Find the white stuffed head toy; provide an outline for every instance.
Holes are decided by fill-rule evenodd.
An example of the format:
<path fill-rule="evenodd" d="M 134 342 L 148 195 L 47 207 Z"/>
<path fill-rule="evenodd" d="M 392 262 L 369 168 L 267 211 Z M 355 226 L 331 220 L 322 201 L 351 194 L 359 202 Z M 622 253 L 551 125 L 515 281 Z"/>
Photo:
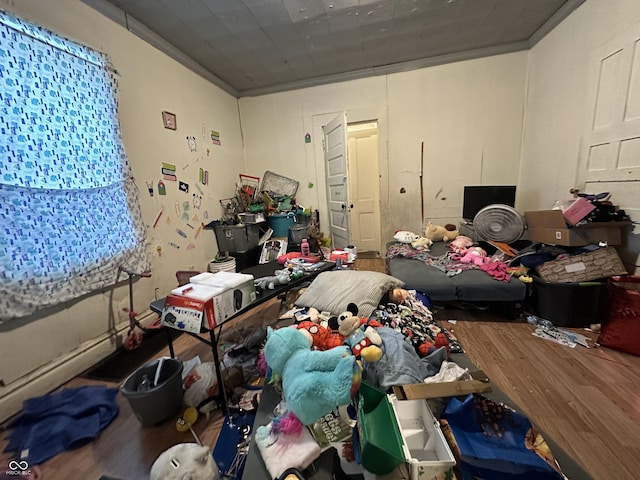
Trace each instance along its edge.
<path fill-rule="evenodd" d="M 180 443 L 166 450 L 160 454 L 151 467 L 150 476 L 150 480 L 220 480 L 219 471 L 209 447 L 193 443 Z"/>
<path fill-rule="evenodd" d="M 405 243 L 409 244 L 419 238 L 419 235 L 416 234 L 412 232 L 403 230 L 399 230 L 395 232 L 394 237 L 395 240 L 400 243 Z"/>

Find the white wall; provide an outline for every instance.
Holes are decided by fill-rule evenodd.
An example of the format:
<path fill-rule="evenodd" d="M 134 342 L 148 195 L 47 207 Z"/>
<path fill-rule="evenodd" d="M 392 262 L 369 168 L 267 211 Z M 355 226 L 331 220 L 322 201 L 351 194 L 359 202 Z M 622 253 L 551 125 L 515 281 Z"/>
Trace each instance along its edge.
<path fill-rule="evenodd" d="M 321 139 L 315 126 L 327 123 L 338 111 L 347 110 L 348 121 L 373 119 L 377 111 L 386 115 L 384 127 L 389 149 L 380 154 L 383 213 L 383 244 L 390 240 L 396 229 L 422 231 L 425 220 L 441 223 L 460 220 L 462 207 L 462 188 L 464 184 L 493 183 L 516 183 L 519 169 L 521 131 L 523 118 L 526 71 L 526 51 L 413 71 L 257 97 L 239 99 L 245 142 L 245 153 L 248 167 L 257 176 L 265 163 L 280 173 L 300 180 L 299 200 L 302 205 L 320 209 L 326 227 L 326 195 L 321 153 Z M 424 179 L 425 219 L 420 219 L 420 146 L 424 140 Z M 312 133 L 312 144 L 304 144 L 304 134 Z M 306 187 L 309 181 L 313 183 L 313 188 Z"/>
<path fill-rule="evenodd" d="M 589 63 L 590 56 L 593 51 L 632 25 L 640 21 L 640 3 L 636 0 L 588 0 L 536 45 L 529 53 L 528 89 L 520 179 L 518 185 L 519 204 L 529 210 L 551 208 L 555 200 L 572 198 L 568 190 L 576 185 L 578 164 L 582 137 L 587 111 Z M 614 202 L 631 214 L 636 221 L 640 220 L 640 185 L 637 181 L 625 183 L 593 185 L 589 187 L 595 194 L 599 191 L 610 191 Z M 640 246 L 636 233 L 627 238 L 622 250 L 626 265 L 630 269 L 639 264 L 638 257 Z"/>
<path fill-rule="evenodd" d="M 160 209 L 165 209 L 157 228 L 148 230 L 149 249 L 153 258 L 152 278 L 139 280 L 134 287 L 135 310 L 144 314 L 155 296 L 164 297 L 176 284 L 175 271 L 182 269 L 204 270 L 217 251 L 213 230 L 205 230 L 195 239 L 195 229 L 190 229 L 175 213 L 174 202 L 191 201 L 198 179 L 198 168 L 202 166 L 209 171 L 210 185 L 200 185 L 204 195 L 200 210 L 191 209 L 190 214 L 198 213 L 198 219 L 189 221 L 195 227 L 219 217 L 221 212 L 218 200 L 233 195 L 239 172 L 244 170 L 243 150 L 237 100 L 169 58 L 78 0 L 43 1 L 39 0 L 0 0 L 1 7 L 69 38 L 106 53 L 120 75 L 119 113 L 124 143 L 140 193 L 141 205 L 145 221 L 150 226 Z M 44 393 L 62 383 L 60 370 L 70 379 L 116 348 L 113 335 L 107 335 L 118 324 L 127 321 L 128 291 L 125 283 L 117 287 L 98 292 L 45 317 L 37 316 L 3 326 L 0 343 L 3 361 L 0 365 L 0 377 L 5 385 L 0 388 L 0 420 L 20 408 L 24 398 Z M 168 195 L 149 197 L 145 181 L 156 183 L 161 177 L 161 161 L 176 164 L 178 178 L 190 185 L 189 193 L 178 192 L 176 182 L 165 181 Z M 176 131 L 163 128 L 161 113 L 163 109 L 175 113 L 178 127 Z M 208 132 L 212 129 L 221 133 L 221 146 L 212 146 Z M 187 147 L 186 135 L 197 137 L 198 152 L 191 153 Z M 185 239 L 175 232 L 178 227 L 189 236 Z M 162 246 L 162 256 L 157 255 L 156 246 Z M 180 250 L 170 246 L 170 242 L 180 245 Z M 65 362 L 68 368 L 53 368 Z M 188 243 L 193 243 L 194 249 L 186 249 Z M 202 124 L 206 133 L 202 137 Z M 207 145 L 211 153 L 207 156 Z"/>

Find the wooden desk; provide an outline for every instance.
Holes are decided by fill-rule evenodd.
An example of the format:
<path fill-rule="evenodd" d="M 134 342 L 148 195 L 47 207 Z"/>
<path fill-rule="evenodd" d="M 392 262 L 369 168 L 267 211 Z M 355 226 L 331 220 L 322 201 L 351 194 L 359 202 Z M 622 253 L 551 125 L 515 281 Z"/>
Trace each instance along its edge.
<path fill-rule="evenodd" d="M 226 415 L 227 409 L 224 385 L 220 367 L 220 362 L 218 353 L 217 342 L 222 330 L 222 326 L 230 320 L 248 312 L 267 301 L 286 293 L 292 289 L 314 279 L 318 274 L 335 268 L 335 262 L 321 262 L 316 269 L 304 272 L 303 276 L 284 285 L 278 285 L 273 290 L 267 289 L 260 294 L 256 296 L 256 300 L 236 312 L 224 322 L 219 325 L 213 330 L 203 330 L 200 334 L 184 331 L 188 334 L 211 347 L 214 362 L 216 366 L 216 372 L 219 392 L 217 402 L 221 409 Z M 274 275 L 275 270 L 284 268 L 276 261 L 245 268 L 241 273 L 253 275 L 255 279 Z M 161 315 L 164 308 L 165 297 L 150 303 L 151 310 Z M 167 328 L 167 340 L 170 356 L 175 359 L 172 338 L 170 332 Z M 209 339 L 201 336 L 208 331 Z"/>

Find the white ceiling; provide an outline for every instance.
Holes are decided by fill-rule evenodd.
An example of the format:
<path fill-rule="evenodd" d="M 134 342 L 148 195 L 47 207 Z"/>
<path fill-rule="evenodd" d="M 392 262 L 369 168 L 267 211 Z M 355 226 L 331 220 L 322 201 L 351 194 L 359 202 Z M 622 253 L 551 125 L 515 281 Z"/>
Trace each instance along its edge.
<path fill-rule="evenodd" d="M 363 77 L 390 73 L 530 48 L 586 0 L 82 0 L 237 97 L 262 94 Z"/>

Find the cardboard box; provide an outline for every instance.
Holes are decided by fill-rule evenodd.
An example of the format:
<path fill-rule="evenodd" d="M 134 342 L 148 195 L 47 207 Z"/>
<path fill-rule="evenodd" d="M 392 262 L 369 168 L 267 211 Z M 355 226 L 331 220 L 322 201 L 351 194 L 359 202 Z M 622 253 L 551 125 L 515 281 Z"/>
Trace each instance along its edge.
<path fill-rule="evenodd" d="M 622 236 L 621 231 L 624 226 L 629 225 L 629 222 L 594 222 L 572 227 L 568 226 L 564 216 L 560 210 L 543 210 L 539 211 L 524 212 L 527 229 L 523 238 L 533 241 L 551 245 L 570 246 L 582 246 L 604 242 L 608 245 L 620 245 Z"/>
<path fill-rule="evenodd" d="M 200 333 L 205 326 L 208 327 L 210 323 L 215 324 L 215 315 L 214 311 L 213 298 L 225 292 L 223 288 L 192 284 L 190 283 L 172 291 L 172 293 L 166 297 L 161 319 L 162 324 L 176 329 L 194 333 Z"/>
<path fill-rule="evenodd" d="M 551 283 L 576 283 L 599 279 L 616 275 L 628 274 L 614 247 L 607 247 L 583 254 L 575 255 L 558 260 L 549 261 L 537 266 L 536 270 L 539 277 L 546 282 Z"/>
<path fill-rule="evenodd" d="M 161 318 L 162 324 L 177 329 L 199 334 L 203 329 L 212 330 L 236 313 L 246 307 L 256 299 L 253 275 L 238 274 L 227 272 L 219 272 L 203 278 L 191 278 L 200 281 L 208 280 L 208 284 L 198 283 L 190 283 L 175 289 L 167 296 Z"/>
<path fill-rule="evenodd" d="M 397 399 L 402 400 L 433 399 L 445 397 L 460 396 L 467 395 L 471 393 L 486 393 L 492 391 L 488 378 L 482 370 L 471 372 L 472 380 L 414 384 L 396 385 L 392 387 L 393 392 Z"/>

